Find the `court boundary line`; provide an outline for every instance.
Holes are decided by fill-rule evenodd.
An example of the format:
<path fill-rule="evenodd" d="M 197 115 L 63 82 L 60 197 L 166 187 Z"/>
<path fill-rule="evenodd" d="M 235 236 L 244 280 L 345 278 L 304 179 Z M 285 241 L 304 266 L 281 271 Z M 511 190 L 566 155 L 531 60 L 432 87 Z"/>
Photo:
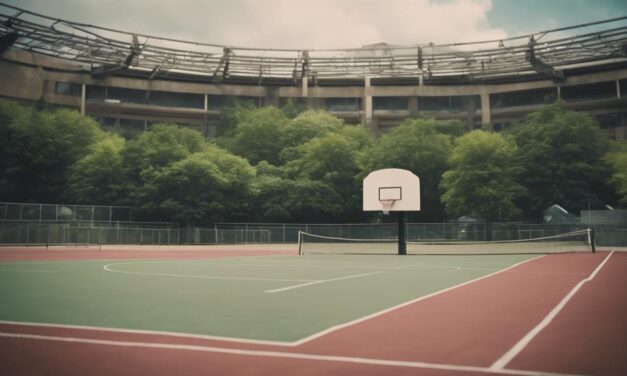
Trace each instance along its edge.
<path fill-rule="evenodd" d="M 152 343 L 136 341 L 126 341 L 104 340 L 74 337 L 66 337 L 0 332 L 0 337 L 22 339 L 98 345 L 168 350 L 177 350 L 207 352 L 235 355 L 304 360 L 326 362 L 335 362 L 368 365 L 444 370 L 451 371 L 502 374 L 525 376 L 568 376 L 572 374 L 539 372 L 529 370 L 501 369 L 497 370 L 487 367 L 421 362 L 356 357 L 332 355 L 325 355 L 302 353 L 261 350 L 252 350 L 207 346 L 159 343 Z"/>
<path fill-rule="evenodd" d="M 80 325 L 28 322 L 0 320 L 0 324 L 66 328 L 71 329 L 89 330 L 154 335 L 159 335 L 174 336 L 184 338 L 191 338 L 238 343 L 265 345 L 271 345 L 291 347 L 296 347 L 331 333 L 353 325 L 357 324 L 429 298 L 451 291 L 455 289 L 493 276 L 514 268 L 523 264 L 545 257 L 547 255 L 539 255 L 539 256 L 528 259 L 486 275 L 425 295 L 373 313 L 351 321 L 333 326 L 318 332 L 294 341 L 284 341 L 260 340 L 232 337 L 226 337 L 176 332 L 149 330 L 116 328 L 112 327 L 80 326 Z"/>
<path fill-rule="evenodd" d="M 450 291 L 463 286 L 488 278 L 519 266 L 526 263 L 545 257 L 547 255 L 542 255 L 519 262 L 504 269 L 498 270 L 492 273 L 443 289 L 399 304 L 351 321 L 333 326 L 324 330 L 301 339 L 294 342 L 294 346 L 298 346 L 334 332 L 360 323 L 385 314 L 410 305 Z"/>
<path fill-rule="evenodd" d="M 587 278 L 585 278 L 569 291 L 559 303 L 534 327 L 527 333 L 507 351 L 490 366 L 491 369 L 498 370 L 504 369 L 515 357 L 519 355 L 536 336 L 553 321 L 566 305 L 585 284 L 593 280 L 600 271 L 606 264 L 610 258 L 615 253 L 612 250 Z"/>
<path fill-rule="evenodd" d="M 49 328 L 56 328 L 91 331 L 117 333 L 175 337 L 193 339 L 229 342 L 258 345 L 288 346 L 292 346 L 291 342 L 266 340 L 261 340 L 241 338 L 187 333 L 166 331 L 118 328 L 112 327 L 102 327 L 83 325 L 30 322 L 13 321 L 5 320 L 0 320 L 0 325 L 10 325 Z"/>

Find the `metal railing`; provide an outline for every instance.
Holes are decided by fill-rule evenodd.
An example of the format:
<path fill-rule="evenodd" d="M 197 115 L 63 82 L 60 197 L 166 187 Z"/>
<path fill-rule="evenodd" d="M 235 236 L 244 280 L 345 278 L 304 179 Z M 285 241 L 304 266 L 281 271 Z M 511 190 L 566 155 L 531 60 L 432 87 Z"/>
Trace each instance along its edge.
<path fill-rule="evenodd" d="M 305 76 L 312 80 L 373 77 L 396 77 L 415 78 L 420 75 L 426 77 L 469 76 L 480 78 L 527 75 L 537 73 L 533 65 L 564 67 L 583 64 L 590 65 L 605 64 L 618 61 L 625 61 L 623 47 L 627 38 L 626 16 L 502 39 L 460 43 L 395 45 L 381 44 L 357 48 L 335 49 L 270 49 L 242 47 L 181 40 L 114 29 L 51 17 L 11 5 L 0 3 L 0 36 L 12 41 L 14 48 L 73 61 L 102 73 L 128 69 L 151 77 L 163 72 L 209 77 L 216 80 L 240 77 L 255 79 L 267 78 L 299 81 Z"/>

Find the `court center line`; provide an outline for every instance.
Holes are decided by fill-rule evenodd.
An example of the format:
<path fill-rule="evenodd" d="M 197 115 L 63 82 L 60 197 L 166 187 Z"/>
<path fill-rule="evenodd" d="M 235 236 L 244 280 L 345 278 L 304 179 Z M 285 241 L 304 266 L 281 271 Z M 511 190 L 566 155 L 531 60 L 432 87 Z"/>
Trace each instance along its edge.
<path fill-rule="evenodd" d="M 501 370 L 523 350 L 544 328 L 550 324 L 552 320 L 556 317 L 565 306 L 580 289 L 584 284 L 592 280 L 605 265 L 614 252 L 613 250 L 594 271 L 586 278 L 580 281 L 544 318 L 541 322 L 516 343 L 513 347 L 492 364 L 490 368 L 496 370 Z"/>
<path fill-rule="evenodd" d="M 116 273 L 134 275 L 163 276 L 167 277 L 190 278 L 203 279 L 226 280 L 262 281 L 292 282 L 316 282 L 319 280 L 295 279 L 266 278 L 248 277 L 228 277 L 216 276 L 194 275 L 163 273 L 145 272 L 134 272 L 117 270 L 110 267 L 114 265 L 131 264 L 138 264 L 136 263 L 115 263 L 113 264 L 108 264 L 103 267 L 104 270 L 109 272 Z"/>
<path fill-rule="evenodd" d="M 207 346 L 159 343 L 136 342 L 92 339 L 75 337 L 66 337 L 0 332 L 0 337 L 61 342 L 137 348 L 142 348 L 191 351 L 218 353 L 233 355 L 291 359 L 328 362 L 334 362 L 367 365 L 401 367 L 423 369 L 432 369 L 453 371 L 516 375 L 523 376 L 571 376 L 566 374 L 540 372 L 534 371 L 505 369 L 495 370 L 485 367 L 457 365 L 421 362 L 366 358 L 343 356 L 271 351 L 238 349 Z"/>
<path fill-rule="evenodd" d="M 349 279 L 372 275 L 384 273 L 386 271 L 378 271 L 374 272 L 352 275 L 346 276 L 330 279 L 324 280 L 311 281 L 311 282 L 294 285 L 282 288 L 274 289 L 270 290 L 266 290 L 263 292 L 270 293 L 276 293 L 308 286 L 319 284 L 336 281 Z"/>

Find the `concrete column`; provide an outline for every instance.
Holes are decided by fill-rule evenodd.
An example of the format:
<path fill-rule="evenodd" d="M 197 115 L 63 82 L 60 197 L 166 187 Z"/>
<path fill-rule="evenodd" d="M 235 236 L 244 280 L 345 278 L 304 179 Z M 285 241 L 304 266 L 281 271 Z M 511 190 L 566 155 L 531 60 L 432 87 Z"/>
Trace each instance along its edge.
<path fill-rule="evenodd" d="M 305 98 L 308 97 L 308 78 L 309 77 L 306 76 L 302 77 L 302 89 L 301 96 Z"/>
<path fill-rule="evenodd" d="M 373 101 L 371 93 L 371 79 L 368 75 L 364 79 L 364 88 L 363 107 L 363 111 L 364 115 L 362 120 L 364 124 L 371 124 L 373 117 Z"/>
<path fill-rule="evenodd" d="M 486 131 L 487 130 L 492 130 L 491 116 L 490 109 L 490 99 L 489 94 L 485 93 L 481 93 L 481 101 L 482 121 L 482 125 L 486 125 L 487 127 Z"/>
<path fill-rule="evenodd" d="M 86 86 L 87 85 L 83 84 L 81 86 L 81 100 L 80 111 L 81 115 L 85 115 L 86 94 Z"/>
<path fill-rule="evenodd" d="M 616 82 L 616 88 L 617 98 L 621 98 L 620 81 L 618 80 L 614 81 Z"/>
<path fill-rule="evenodd" d="M 208 110 L 208 96 L 206 93 L 204 96 L 204 111 L 207 112 Z"/>
<path fill-rule="evenodd" d="M 409 96 L 408 105 L 408 109 L 411 115 L 417 115 L 419 110 L 418 99 L 418 97 L 414 96 L 410 97 Z"/>

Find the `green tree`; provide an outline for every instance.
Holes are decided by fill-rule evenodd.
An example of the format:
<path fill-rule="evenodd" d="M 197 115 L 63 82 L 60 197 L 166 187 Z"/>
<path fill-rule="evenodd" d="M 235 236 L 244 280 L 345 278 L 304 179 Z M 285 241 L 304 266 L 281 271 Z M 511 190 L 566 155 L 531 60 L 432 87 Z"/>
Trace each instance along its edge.
<path fill-rule="evenodd" d="M 280 141 L 282 148 L 280 155 L 282 164 L 300 157 L 300 146 L 317 137 L 321 137 L 330 133 L 339 132 L 347 127 L 342 120 L 325 111 L 317 110 L 308 110 L 300 114 L 289 122 L 281 136 Z"/>
<path fill-rule="evenodd" d="M 255 185 L 256 193 L 255 210 L 257 218 L 267 221 L 319 222 L 325 222 L 332 218 L 338 218 L 345 209 L 342 199 L 328 183 L 302 178 L 292 179 L 269 175 L 257 177 Z"/>
<path fill-rule="evenodd" d="M 20 175 L 21 165 L 21 160 L 19 152 L 20 147 L 17 143 L 21 137 L 19 126 L 24 123 L 24 118 L 28 116 L 28 111 L 23 107 L 12 101 L 0 99 L 0 198 L 9 201 L 16 201 L 20 191 L 19 181 L 14 178 Z"/>
<path fill-rule="evenodd" d="M 524 188 L 517 183 L 516 179 L 521 170 L 515 162 L 516 150 L 516 145 L 498 134 L 476 130 L 461 137 L 453 150 L 450 160 L 450 169 L 443 174 L 442 186 L 444 191 L 442 198 L 448 214 L 454 216 L 468 215 L 490 221 L 499 220 L 509 220 L 517 218 L 521 212 L 513 202 L 524 192 Z"/>
<path fill-rule="evenodd" d="M 146 199 L 143 203 L 141 209 L 154 215 L 188 224 L 204 224 L 227 220 L 240 220 L 246 218 L 250 215 L 250 203 L 253 197 L 252 184 L 255 175 L 255 171 L 246 160 L 216 146 L 209 146 L 204 150 L 190 155 L 148 175 L 144 187 L 144 195 Z"/>
<path fill-rule="evenodd" d="M 349 127 L 350 131 L 331 133 L 312 139 L 300 146 L 298 152 L 300 158 L 290 161 L 286 166 L 286 170 L 291 177 L 326 183 L 325 184 L 337 194 L 329 198 L 339 197 L 344 208 L 342 215 L 345 219 L 361 212 L 361 196 L 360 191 L 361 183 L 358 178 L 360 173 L 359 159 L 363 148 L 371 142 L 372 138 L 367 136 L 366 130 L 361 127 Z"/>
<path fill-rule="evenodd" d="M 281 110 L 284 114 L 288 118 L 292 119 L 296 117 L 305 110 L 305 106 L 301 104 L 290 98 L 287 101 L 281 108 Z"/>
<path fill-rule="evenodd" d="M 150 212 L 154 207 L 146 203 L 151 200 L 145 187 L 147 181 L 151 179 L 163 169 L 174 163 L 183 159 L 194 153 L 200 152 L 206 149 L 207 145 L 202 135 L 194 130 L 169 124 L 156 124 L 148 131 L 141 134 L 127 143 L 122 152 L 122 159 L 123 167 L 121 173 L 124 177 L 124 186 L 120 189 L 126 193 L 123 204 L 146 209 L 139 213 L 140 217 L 143 213 L 145 219 L 150 219 Z"/>
<path fill-rule="evenodd" d="M 416 217 L 423 221 L 438 221 L 444 218 L 444 209 L 440 199 L 439 187 L 442 175 L 448 166 L 448 159 L 453 147 L 453 136 L 441 132 L 439 128 L 440 122 L 432 119 L 408 119 L 395 128 L 383 135 L 377 143 L 362 155 L 362 178 L 372 171 L 385 168 L 400 168 L 410 170 L 421 178 L 422 211 Z"/>
<path fill-rule="evenodd" d="M 88 154 L 73 165 L 69 172 L 69 181 L 67 198 L 69 202 L 80 204 L 99 204 L 114 205 L 119 204 L 124 193 L 122 189 L 123 183 L 123 177 L 120 173 L 123 169 L 123 161 L 122 154 L 125 144 L 125 140 L 116 134 L 110 136 L 92 145 Z"/>
<path fill-rule="evenodd" d="M 265 107 L 253 110 L 237 124 L 236 128 L 231 136 L 222 140 L 221 143 L 230 151 L 247 159 L 251 164 L 256 164 L 264 160 L 274 165 L 280 165 L 280 160 L 279 156 L 283 146 L 280 140 L 289 120 L 277 107 Z"/>
<path fill-rule="evenodd" d="M 529 218 L 540 218 L 544 210 L 554 204 L 558 204 L 570 211 L 575 213 L 590 206 L 597 207 L 614 201 L 614 193 L 609 183 L 611 174 L 611 169 L 603 158 L 609 147 L 609 141 L 601 132 L 595 121 L 590 117 L 584 114 L 568 111 L 562 101 L 554 104 L 544 106 L 539 110 L 529 115 L 523 122 L 512 127 L 511 132 L 519 148 L 518 158 L 524 170 L 519 182 L 528 189 L 528 193 L 524 198 L 521 206 Z"/>
<path fill-rule="evenodd" d="M 224 137 L 231 136 L 239 123 L 244 122 L 247 118 L 251 116 L 256 108 L 254 102 L 250 101 L 235 99 L 221 111 L 221 121 L 217 130 L 217 137 Z"/>
<path fill-rule="evenodd" d="M 64 109 L 52 111 L 39 111 L 32 109 L 17 110 L 15 105 L 3 105 L 2 133 L 4 137 L 2 153 L 3 165 L 2 178 L 4 199 L 13 201 L 56 202 L 62 198 L 67 186 L 67 178 L 70 167 L 88 153 L 92 144 L 104 138 L 105 134 L 93 120 L 74 111 Z"/>
<path fill-rule="evenodd" d="M 616 188 L 619 198 L 620 203 L 627 206 L 627 146 L 623 145 L 620 149 L 607 155 L 606 160 L 612 165 L 613 169 L 612 182 Z"/>

